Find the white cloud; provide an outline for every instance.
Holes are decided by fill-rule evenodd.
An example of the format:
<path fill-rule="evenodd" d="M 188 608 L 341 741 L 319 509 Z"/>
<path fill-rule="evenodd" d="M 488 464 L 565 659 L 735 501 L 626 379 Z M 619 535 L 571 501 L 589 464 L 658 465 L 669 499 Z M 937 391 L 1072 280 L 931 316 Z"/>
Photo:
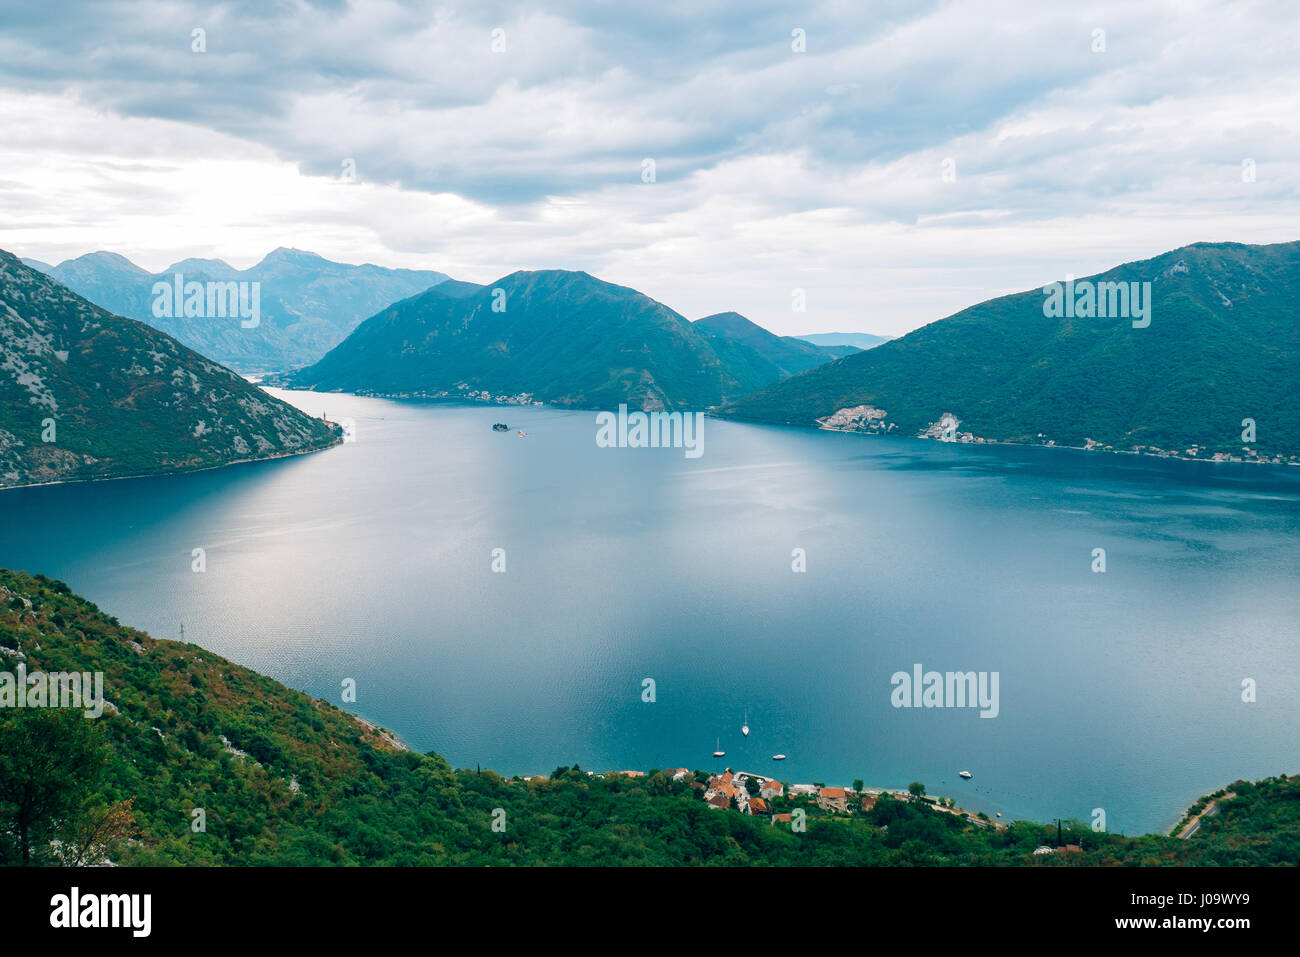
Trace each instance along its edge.
<path fill-rule="evenodd" d="M 0 33 L 0 246 L 49 261 L 107 247 L 153 269 L 191 255 L 248 265 L 278 245 L 307 248 L 334 259 L 431 268 L 483 282 L 518 268 L 576 268 L 647 292 L 691 318 L 733 308 L 781 333 L 863 330 L 895 335 L 990 296 L 1104 268 L 1197 240 L 1296 240 L 1300 85 L 1293 68 L 1298 28 L 1284 3 L 1098 3 L 1038 9 L 992 1 L 850 10 L 837 5 L 661 6 L 621 11 L 577 4 L 555 13 L 366 2 L 347 6 L 169 5 L 150 21 L 130 20 L 133 4 L 98 3 L 55 18 L 35 2 Z M 189 26 L 207 22 L 209 54 L 189 53 Z M 792 26 L 808 30 L 808 53 L 789 50 Z M 790 311 L 792 288 L 807 289 L 808 313 Z M 491 28 L 504 27 L 508 53 L 491 53 Z M 338 182 L 346 158 L 357 161 L 358 183 Z M 655 158 L 658 182 L 641 182 L 641 160 Z M 1106 53 L 1090 51 L 1093 28 L 1106 29 Z M 1255 160 L 1257 181 L 1242 183 L 1241 162 Z M 955 182 L 940 177 L 947 158 L 955 161 Z"/>

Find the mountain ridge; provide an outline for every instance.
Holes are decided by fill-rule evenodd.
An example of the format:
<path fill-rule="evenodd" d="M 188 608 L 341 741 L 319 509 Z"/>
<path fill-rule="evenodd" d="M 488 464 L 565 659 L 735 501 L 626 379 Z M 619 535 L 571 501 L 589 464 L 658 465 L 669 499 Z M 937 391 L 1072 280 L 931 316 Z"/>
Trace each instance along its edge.
<path fill-rule="evenodd" d="M 344 338 L 364 319 L 385 306 L 447 280 L 446 274 L 428 270 L 390 269 L 370 264 L 355 265 L 336 262 L 307 251 L 278 246 L 249 268 L 240 270 L 219 259 L 186 258 L 156 273 L 145 270 L 119 254 L 106 251 L 88 253 L 40 270 L 107 310 L 145 323 L 170 335 L 204 355 L 243 373 L 285 372 L 313 363 Z M 260 310 L 254 327 L 233 327 L 204 315 L 183 315 L 178 305 L 172 314 L 156 315 L 155 283 L 171 283 L 182 274 L 186 283 L 228 282 L 257 283 Z"/>
<path fill-rule="evenodd" d="M 1071 282 L 1078 296 L 1105 283 L 1150 284 L 1149 325 L 1132 316 L 1049 316 L 1051 296 L 1040 288 L 991 299 L 930 323 L 902 337 L 775 384 L 717 410 L 721 416 L 760 422 L 937 437 L 947 430 L 957 441 L 995 441 L 1140 451 L 1198 457 L 1208 453 L 1232 459 L 1293 460 L 1300 452 L 1300 339 L 1293 317 L 1300 297 L 1300 241 L 1259 246 L 1236 243 L 1195 243 Z M 958 423 L 950 431 L 940 425 L 946 413 Z M 1248 422 L 1258 426 L 1251 441 Z"/>
<path fill-rule="evenodd" d="M 777 337 L 737 315 L 736 319 L 769 355 L 704 321 L 691 322 L 676 311 L 633 288 L 610 283 L 581 270 L 516 270 L 486 285 L 461 283 L 442 292 L 439 285 L 392 305 L 366 320 L 342 343 L 315 364 L 288 378 L 295 388 L 377 394 L 538 401 L 574 408 L 613 408 L 623 403 L 646 409 L 705 409 L 788 375 L 790 367 L 806 368 L 832 357 L 822 349 Z"/>

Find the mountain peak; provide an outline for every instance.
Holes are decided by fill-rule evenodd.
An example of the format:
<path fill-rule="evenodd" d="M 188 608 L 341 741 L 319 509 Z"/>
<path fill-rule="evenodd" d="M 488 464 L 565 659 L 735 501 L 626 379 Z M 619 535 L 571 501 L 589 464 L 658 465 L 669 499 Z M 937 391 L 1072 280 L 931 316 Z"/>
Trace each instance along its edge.
<path fill-rule="evenodd" d="M 133 263 L 128 259 L 120 254 L 104 250 L 84 254 L 73 259 L 65 260 L 60 266 L 67 266 L 74 263 L 99 268 L 107 268 L 122 271 L 127 271 L 143 275 L 148 275 L 147 271 Z"/>
<path fill-rule="evenodd" d="M 640 298 L 653 302 L 654 300 L 635 289 L 601 279 L 581 270 L 551 269 L 519 270 L 502 277 L 487 288 L 498 286 L 514 290 L 526 290 L 530 295 L 535 294 L 577 296 L 581 298 L 592 296 L 622 300 Z"/>
<path fill-rule="evenodd" d="M 188 258 L 171 264 L 163 273 L 168 274 L 180 273 L 201 274 L 213 276 L 230 276 L 239 271 L 221 259 Z"/>
<path fill-rule="evenodd" d="M 732 310 L 720 313 L 714 314 L 695 320 L 695 324 L 704 329 L 733 334 L 745 332 L 751 332 L 755 329 L 762 329 L 755 322 Z"/>
<path fill-rule="evenodd" d="M 268 253 L 259 264 L 259 266 L 279 264 L 306 265 L 316 265 L 331 262 L 314 252 L 281 246 Z"/>

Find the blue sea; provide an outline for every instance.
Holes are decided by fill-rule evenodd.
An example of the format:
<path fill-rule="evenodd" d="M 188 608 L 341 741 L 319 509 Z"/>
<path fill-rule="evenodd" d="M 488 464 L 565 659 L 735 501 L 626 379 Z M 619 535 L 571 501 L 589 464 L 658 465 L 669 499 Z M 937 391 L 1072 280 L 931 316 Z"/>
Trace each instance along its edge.
<path fill-rule="evenodd" d="M 968 807 L 1011 818 L 1093 820 L 1102 809 L 1108 829 L 1131 834 L 1169 828 L 1196 797 L 1236 780 L 1300 770 L 1300 469 L 1187 462 L 1052 449 L 957 445 L 705 420 L 699 458 L 672 448 L 600 448 L 594 412 L 390 400 L 271 390 L 311 413 L 353 422 L 355 441 L 314 455 L 182 475 L 0 492 L 0 564 L 61 579 L 127 625 L 192 642 L 382 724 L 418 750 L 441 752 L 455 765 L 528 775 L 575 763 L 592 770 L 735 767 L 797 781 L 904 788 L 913 780 Z M 894 707 L 894 674 L 933 671 L 997 675 L 997 716 L 969 707 Z M 355 704 L 340 698 L 349 678 L 358 689 Z"/>

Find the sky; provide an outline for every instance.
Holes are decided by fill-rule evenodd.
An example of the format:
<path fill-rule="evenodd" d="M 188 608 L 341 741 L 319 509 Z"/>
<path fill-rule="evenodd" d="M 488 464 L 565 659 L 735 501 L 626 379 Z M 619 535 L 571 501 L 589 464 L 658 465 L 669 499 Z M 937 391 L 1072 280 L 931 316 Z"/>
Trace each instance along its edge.
<path fill-rule="evenodd" d="M 198 4 L 164 0 L 6 0 L 0 8 L 0 248 L 50 263 L 107 248 L 152 271 L 187 257 L 220 258 L 244 268 L 282 245 L 344 261 L 436 270 L 483 283 L 518 269 L 573 268 L 646 292 L 691 319 L 732 309 L 783 335 L 857 330 L 896 336 L 984 299 L 1106 269 L 1196 241 L 1277 242 L 1300 240 L 1300 11 L 1293 0 L 1109 2 L 709 2 L 510 4 L 279 0 Z"/>

